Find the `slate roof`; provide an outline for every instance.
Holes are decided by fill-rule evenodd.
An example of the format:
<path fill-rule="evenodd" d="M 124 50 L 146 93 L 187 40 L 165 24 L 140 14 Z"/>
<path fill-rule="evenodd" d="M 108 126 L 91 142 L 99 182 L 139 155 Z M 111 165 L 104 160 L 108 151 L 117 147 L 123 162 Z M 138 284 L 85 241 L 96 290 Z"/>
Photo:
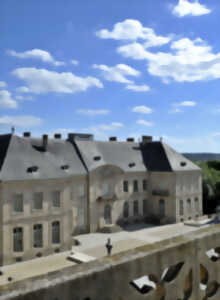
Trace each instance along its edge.
<path fill-rule="evenodd" d="M 45 179 L 65 178 L 74 175 L 81 175 L 86 174 L 86 171 L 72 144 L 64 140 L 56 139 L 48 139 L 47 152 L 36 150 L 35 146 L 41 147 L 42 143 L 42 139 L 27 138 L 19 137 L 15 135 L 8 135 L 6 136 L 0 136 L 0 161 L 1 165 L 0 176 L 0 180 L 4 181 L 13 180 L 22 180 Z M 31 172 L 33 167 L 37 167 L 37 172 Z"/>

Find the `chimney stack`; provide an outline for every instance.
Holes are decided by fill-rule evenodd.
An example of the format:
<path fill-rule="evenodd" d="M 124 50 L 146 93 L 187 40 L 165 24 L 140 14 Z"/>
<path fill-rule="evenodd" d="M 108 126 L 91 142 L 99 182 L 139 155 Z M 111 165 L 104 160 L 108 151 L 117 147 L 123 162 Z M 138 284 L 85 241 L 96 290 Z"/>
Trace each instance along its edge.
<path fill-rule="evenodd" d="M 23 135 L 23 137 L 27 137 L 26 138 L 31 136 L 31 133 L 29 132 L 24 132 Z"/>
<path fill-rule="evenodd" d="M 44 134 L 42 137 L 42 146 L 45 152 L 46 150 L 47 152 L 48 140 L 48 135 Z"/>
<path fill-rule="evenodd" d="M 11 131 L 12 135 L 15 133 L 15 127 L 13 127 L 15 126 L 11 127 Z"/>
<path fill-rule="evenodd" d="M 134 142 L 134 138 L 127 138 L 127 142 Z"/>
<path fill-rule="evenodd" d="M 117 141 L 117 137 L 109 137 L 109 141 Z"/>
<path fill-rule="evenodd" d="M 61 139 L 62 137 L 63 136 L 59 133 L 55 133 L 54 136 L 55 139 Z"/>
<path fill-rule="evenodd" d="M 153 138 L 152 136 L 142 136 L 142 143 L 145 144 L 151 142 L 152 142 Z"/>

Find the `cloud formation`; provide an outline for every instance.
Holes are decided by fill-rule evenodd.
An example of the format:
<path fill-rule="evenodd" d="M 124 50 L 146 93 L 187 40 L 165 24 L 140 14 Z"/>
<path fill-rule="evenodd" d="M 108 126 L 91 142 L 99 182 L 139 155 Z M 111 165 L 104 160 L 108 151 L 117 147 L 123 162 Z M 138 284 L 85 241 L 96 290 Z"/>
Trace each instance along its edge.
<path fill-rule="evenodd" d="M 143 45 L 139 43 L 133 43 L 121 46 L 116 51 L 126 58 L 132 58 L 136 60 L 146 60 L 148 72 L 152 75 L 160 77 L 166 84 L 172 80 L 179 82 L 192 82 L 202 80 L 210 80 L 220 78 L 220 53 L 213 54 L 212 47 L 199 38 L 192 40 L 188 38 L 185 38 L 172 42 L 170 48 L 170 52 L 159 52 L 153 53 L 145 49 Z"/>
<path fill-rule="evenodd" d="M 132 112 L 144 114 L 150 114 L 154 111 L 152 109 L 148 107 L 143 105 L 144 106 L 139 106 L 133 107 Z"/>
<path fill-rule="evenodd" d="M 126 76 L 131 76 L 136 77 L 140 76 L 141 73 L 137 70 L 127 65 L 123 64 L 117 64 L 116 66 L 110 67 L 106 65 L 98 65 L 94 64 L 93 67 L 93 68 L 98 69 L 102 71 L 102 74 L 105 80 L 122 83 L 132 84 L 134 82 L 126 78 Z"/>
<path fill-rule="evenodd" d="M 29 68 L 16 68 L 12 73 L 13 75 L 22 80 L 24 80 L 27 86 L 21 87 L 16 90 L 22 92 L 28 93 L 43 94 L 51 92 L 58 93 L 75 94 L 73 93 L 86 91 L 89 87 L 95 87 L 102 88 L 103 86 L 100 80 L 94 77 L 79 77 L 70 72 L 65 72 L 59 73 L 54 71 L 50 71 L 45 69 Z"/>
<path fill-rule="evenodd" d="M 65 63 L 60 61 L 56 61 L 50 53 L 44 50 L 38 49 L 33 49 L 31 50 L 30 50 L 22 52 L 17 52 L 13 50 L 9 50 L 8 49 L 7 54 L 18 58 L 25 59 L 37 59 L 42 61 L 43 62 L 49 63 L 55 66 L 61 66 L 65 64 Z"/>
<path fill-rule="evenodd" d="M 127 84 L 126 89 L 127 89 L 137 92 L 145 92 L 150 91 L 150 87 L 149 86 L 144 84 L 145 85 L 141 85 L 132 84 L 128 85 Z"/>
<path fill-rule="evenodd" d="M 0 90 L 0 108 L 14 109 L 17 108 L 17 104 L 15 100 L 12 97 L 10 92 L 6 90 Z"/>
<path fill-rule="evenodd" d="M 109 110 L 101 109 L 96 110 L 92 109 L 80 109 L 76 111 L 79 114 L 90 116 L 106 115 L 109 114 Z"/>
<path fill-rule="evenodd" d="M 144 120 L 140 119 L 142 120 L 137 120 L 137 122 L 136 123 L 140 125 L 142 125 L 147 127 L 151 127 L 155 124 L 154 123 Z"/>
<path fill-rule="evenodd" d="M 32 127 L 41 125 L 43 121 L 39 118 L 32 116 L 25 115 L 21 116 L 6 116 L 8 115 L 0 117 L 0 125 L 7 125 L 19 127 Z"/>
<path fill-rule="evenodd" d="M 145 27 L 137 20 L 131 19 L 127 19 L 122 22 L 119 22 L 114 25 L 112 32 L 107 29 L 103 29 L 101 30 L 96 32 L 96 35 L 100 38 L 105 39 L 126 40 L 131 40 L 135 41 L 139 39 L 143 40 L 146 48 L 147 47 L 161 46 L 170 42 L 171 38 L 172 37 L 157 36 L 152 28 Z"/>
<path fill-rule="evenodd" d="M 3 88 L 7 86 L 7 85 L 4 81 L 0 81 L 0 88 Z"/>
<path fill-rule="evenodd" d="M 71 60 L 70 62 L 72 63 L 70 64 L 77 65 L 79 64 L 79 61 L 75 60 Z"/>
<path fill-rule="evenodd" d="M 190 107 L 196 106 L 196 102 L 192 101 L 184 101 L 182 102 L 181 102 L 177 105 L 181 106 Z"/>
<path fill-rule="evenodd" d="M 187 0 L 179 0 L 178 4 L 173 8 L 172 13 L 175 15 L 179 17 L 183 17 L 188 15 L 195 16 L 199 16 L 211 13 L 211 10 L 209 9 L 204 5 L 200 4 L 198 0 L 191 2 Z"/>

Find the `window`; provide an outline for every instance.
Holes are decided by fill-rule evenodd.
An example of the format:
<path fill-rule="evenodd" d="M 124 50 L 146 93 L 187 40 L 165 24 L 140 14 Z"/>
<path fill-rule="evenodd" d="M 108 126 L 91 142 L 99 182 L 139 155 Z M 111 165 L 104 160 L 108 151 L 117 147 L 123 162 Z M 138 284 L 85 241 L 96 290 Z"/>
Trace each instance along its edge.
<path fill-rule="evenodd" d="M 102 189 L 103 187 L 103 195 L 108 195 L 109 191 L 109 184 L 108 183 L 104 183 Z"/>
<path fill-rule="evenodd" d="M 133 202 L 134 206 L 134 216 L 138 216 L 139 212 L 139 205 L 138 200 L 136 200 Z"/>
<path fill-rule="evenodd" d="M 128 192 L 128 181 L 124 181 L 123 184 L 123 190 L 124 192 Z"/>
<path fill-rule="evenodd" d="M 129 216 L 129 204 L 126 200 L 126 202 L 124 202 L 123 211 L 123 216 L 124 218 L 128 218 Z"/>
<path fill-rule="evenodd" d="M 22 227 L 18 227 L 13 229 L 13 248 L 14 252 L 22 252 L 23 250 L 23 229 Z"/>
<path fill-rule="evenodd" d="M 34 239 L 33 243 L 33 247 L 37 248 L 42 247 L 43 247 L 43 228 L 42 224 L 35 224 L 33 227 L 33 239 Z"/>
<path fill-rule="evenodd" d="M 60 191 L 53 191 L 52 194 L 52 206 L 55 207 L 60 207 Z"/>
<path fill-rule="evenodd" d="M 184 205 L 183 200 L 180 200 L 179 205 L 179 214 L 180 216 L 184 215 Z"/>
<path fill-rule="evenodd" d="M 78 189 L 79 195 L 80 197 L 84 197 L 85 195 L 85 186 L 86 185 L 83 184 L 79 185 L 79 191 Z"/>
<path fill-rule="evenodd" d="M 58 221 L 54 221 L 52 224 L 52 243 L 55 244 L 59 244 L 60 242 L 60 222 Z"/>
<path fill-rule="evenodd" d="M 108 224 L 112 224 L 111 208 L 112 207 L 108 204 L 106 204 L 104 208 L 104 215 L 105 223 Z"/>
<path fill-rule="evenodd" d="M 23 194 L 15 194 L 13 197 L 13 211 L 16 212 L 23 212 Z"/>
<path fill-rule="evenodd" d="M 191 199 L 187 199 L 187 212 L 190 213 L 191 213 Z"/>
<path fill-rule="evenodd" d="M 164 217 L 165 215 L 165 200 L 164 199 L 160 199 L 159 202 L 159 215 L 160 217 Z"/>
<path fill-rule="evenodd" d="M 195 198 L 195 211 L 198 212 L 199 212 L 199 199 L 197 198 Z"/>
<path fill-rule="evenodd" d="M 33 209 L 40 210 L 43 208 L 43 193 L 41 192 L 35 192 L 34 194 L 33 205 Z"/>
<path fill-rule="evenodd" d="M 147 189 L 147 180 L 143 180 L 143 191 L 146 191 Z"/>
<path fill-rule="evenodd" d="M 133 190 L 134 192 L 138 192 L 138 182 L 139 181 L 135 180 L 133 182 Z"/>
<path fill-rule="evenodd" d="M 144 199 L 143 202 L 143 215 L 147 215 L 147 199 Z"/>

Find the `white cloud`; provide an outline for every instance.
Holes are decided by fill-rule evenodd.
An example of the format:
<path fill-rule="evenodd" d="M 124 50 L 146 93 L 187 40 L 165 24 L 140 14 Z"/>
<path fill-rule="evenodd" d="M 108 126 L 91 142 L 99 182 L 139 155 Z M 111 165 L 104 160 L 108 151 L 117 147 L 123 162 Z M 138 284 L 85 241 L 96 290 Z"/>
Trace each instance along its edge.
<path fill-rule="evenodd" d="M 169 112 L 170 114 L 174 114 L 184 112 L 182 110 L 178 108 L 173 108 L 175 109 L 171 109 Z"/>
<path fill-rule="evenodd" d="M 179 106 L 192 107 L 197 105 L 197 103 L 193 101 L 185 101 L 181 102 L 178 104 Z"/>
<path fill-rule="evenodd" d="M 70 62 L 72 63 L 70 64 L 77 65 L 79 64 L 79 61 L 75 60 L 71 60 Z"/>
<path fill-rule="evenodd" d="M 143 45 L 139 43 L 135 43 L 122 46 L 117 49 L 117 52 L 125 57 L 129 57 L 138 60 L 146 60 L 148 63 L 148 72 L 152 75 L 161 77 L 164 82 L 167 83 L 172 79 L 178 82 L 192 82 L 200 80 L 208 80 L 220 78 L 220 53 L 213 54 L 212 47 L 206 44 L 202 39 L 198 38 L 195 40 L 191 40 L 188 38 L 184 38 L 172 43 L 170 52 L 161 52 L 153 53 L 146 50 Z"/>
<path fill-rule="evenodd" d="M 29 95 L 29 96 L 20 95 L 16 95 L 15 98 L 16 100 L 25 101 L 29 101 L 33 100 L 33 97 Z"/>
<path fill-rule="evenodd" d="M 21 93 L 29 93 L 30 91 L 28 87 L 22 86 L 17 88 L 16 87 L 16 92 Z"/>
<path fill-rule="evenodd" d="M 120 128 L 124 127 L 124 125 L 122 123 L 118 122 L 113 122 L 109 124 L 102 124 L 95 126 L 97 127 L 92 127 L 94 128 L 105 131 L 112 131 L 117 129 Z"/>
<path fill-rule="evenodd" d="M 43 121 L 39 118 L 32 116 L 28 116 L 22 115 L 24 116 L 4 116 L 0 117 L 0 125 L 8 125 L 20 127 L 32 127 L 41 125 Z"/>
<path fill-rule="evenodd" d="M 146 85 L 142 85 L 130 84 L 131 85 L 127 85 L 126 88 L 127 89 L 137 92 L 146 92 L 150 90 L 150 87 Z"/>
<path fill-rule="evenodd" d="M 126 78 L 126 76 L 131 76 L 138 77 L 141 73 L 135 69 L 127 65 L 123 64 L 117 64 L 116 66 L 110 67 L 106 65 L 98 65 L 94 64 L 93 67 L 94 68 L 101 70 L 104 78 L 109 81 L 117 82 L 121 83 L 125 83 L 129 84 L 134 82 Z"/>
<path fill-rule="evenodd" d="M 5 90 L 0 90 L 0 108 L 2 108 L 15 109 L 17 106 L 17 104 L 15 100 L 11 97 L 11 93 L 9 91 Z"/>
<path fill-rule="evenodd" d="M 154 111 L 152 109 L 146 106 L 137 106 L 133 108 L 132 111 L 132 112 L 144 114 L 150 114 Z"/>
<path fill-rule="evenodd" d="M 43 62 L 50 63 L 56 66 L 60 66 L 65 64 L 65 63 L 60 61 L 56 61 L 50 53 L 44 50 L 38 49 L 34 49 L 30 50 L 22 52 L 17 52 L 13 50 L 8 50 L 7 52 L 9 55 L 23 59 L 37 59 L 42 61 Z"/>
<path fill-rule="evenodd" d="M 137 120 L 137 122 L 136 123 L 140 125 L 142 125 L 147 127 L 151 127 L 155 124 L 154 123 L 144 120 Z"/>
<path fill-rule="evenodd" d="M 90 87 L 95 87 L 102 88 L 103 86 L 99 79 L 90 76 L 86 77 L 79 77 L 70 72 L 64 72 L 60 73 L 44 69 L 28 68 L 17 68 L 11 73 L 18 78 L 25 81 L 28 87 L 20 87 L 19 90 L 21 92 L 29 92 L 38 94 L 49 93 L 49 92 L 60 93 L 72 94 L 77 92 L 86 91 Z"/>
<path fill-rule="evenodd" d="M 76 111 L 79 114 L 90 116 L 105 115 L 109 114 L 109 110 L 101 109 L 96 110 L 92 109 L 80 109 Z"/>
<path fill-rule="evenodd" d="M 209 9 L 204 5 L 200 4 L 198 0 L 191 2 L 187 0 L 179 0 L 178 4 L 173 8 L 173 14 L 179 17 L 183 17 L 187 15 L 195 16 L 199 16 L 211 13 L 211 10 Z"/>
<path fill-rule="evenodd" d="M 145 48 L 146 47 L 160 46 L 169 43 L 172 37 L 157 36 L 152 28 L 145 27 L 137 20 L 131 19 L 127 19 L 122 22 L 119 22 L 115 24 L 112 31 L 106 30 L 108 29 L 103 29 L 95 33 L 100 38 L 105 39 L 126 40 L 131 40 L 136 41 L 134 40 L 140 39 L 144 40 L 145 44 Z"/>
<path fill-rule="evenodd" d="M 4 81 L 0 81 L 0 88 L 3 88 L 7 86 L 7 85 Z"/>

